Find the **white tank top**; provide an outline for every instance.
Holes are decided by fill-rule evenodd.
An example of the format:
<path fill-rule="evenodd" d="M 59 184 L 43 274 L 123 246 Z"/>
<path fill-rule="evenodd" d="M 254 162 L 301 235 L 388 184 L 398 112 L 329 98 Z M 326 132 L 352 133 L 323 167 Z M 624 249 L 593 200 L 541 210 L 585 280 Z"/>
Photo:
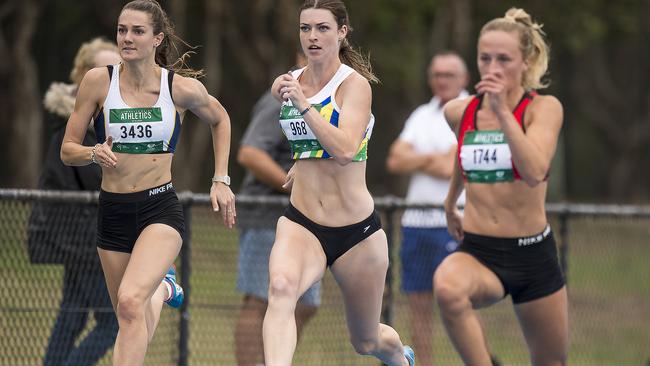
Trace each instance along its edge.
<path fill-rule="evenodd" d="M 327 159 L 332 157 L 322 146 L 313 132 L 304 120 L 297 108 L 295 108 L 290 100 L 283 102 L 280 114 L 280 123 L 284 133 L 290 143 L 293 159 Z M 334 76 L 318 93 L 307 100 L 328 123 L 338 127 L 340 110 L 335 100 L 335 94 L 338 88 L 348 76 L 356 71 L 350 67 L 342 63 Z M 375 117 L 371 114 L 370 119 L 364 134 L 363 139 L 352 161 L 367 161 L 367 147 L 374 125 Z M 292 72 L 292 76 L 297 80 L 305 69 L 303 68 Z"/>
<path fill-rule="evenodd" d="M 173 72 L 161 67 L 160 93 L 156 102 L 152 107 L 138 108 L 132 108 L 125 103 L 121 96 L 119 82 L 119 72 L 121 64 L 108 66 L 110 77 L 109 91 L 101 109 L 94 123 L 98 143 L 104 143 L 107 136 L 113 136 L 113 146 L 112 151 L 120 153 L 139 154 L 164 153 L 173 153 L 180 136 L 181 124 L 181 118 L 174 105 L 171 94 L 171 88 L 173 76 Z"/>

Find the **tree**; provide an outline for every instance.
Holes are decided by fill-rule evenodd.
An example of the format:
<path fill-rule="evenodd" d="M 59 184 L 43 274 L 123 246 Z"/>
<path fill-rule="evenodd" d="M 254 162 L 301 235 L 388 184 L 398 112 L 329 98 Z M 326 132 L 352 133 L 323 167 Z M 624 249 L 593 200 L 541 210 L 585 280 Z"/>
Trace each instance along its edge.
<path fill-rule="evenodd" d="M 41 125 L 42 115 L 41 109 L 32 106 L 40 106 L 40 94 L 38 84 L 38 73 L 36 63 L 31 51 L 33 39 L 41 9 L 41 2 L 34 0 L 12 0 L 3 3 L 0 7 L 0 52 L 3 56 L 0 60 L 0 79 L 8 81 L 0 86 L 0 118 L 5 122 L 0 127 L 4 141 L 10 141 L 1 148 L 3 159 L 7 164 L 2 167 L 0 185 L 25 186 L 35 186 L 40 166 L 41 148 Z"/>

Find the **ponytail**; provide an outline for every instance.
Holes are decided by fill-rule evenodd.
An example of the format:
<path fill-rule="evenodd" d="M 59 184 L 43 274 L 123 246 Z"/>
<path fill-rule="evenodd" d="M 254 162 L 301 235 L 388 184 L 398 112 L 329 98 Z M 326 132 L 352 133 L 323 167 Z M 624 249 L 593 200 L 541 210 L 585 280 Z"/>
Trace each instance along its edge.
<path fill-rule="evenodd" d="M 520 49 L 524 59 L 528 65 L 527 70 L 523 73 L 522 80 L 523 87 L 527 90 L 544 88 L 548 86 L 548 82 L 542 81 L 542 77 L 546 74 L 548 68 L 549 52 L 549 47 L 544 39 L 545 35 L 540 24 L 533 21 L 531 17 L 525 10 L 518 8 L 510 8 L 506 13 L 504 17 L 494 19 L 486 24 L 481 30 L 480 36 L 487 32 L 496 30 L 508 32 L 516 32 L 519 36 Z"/>
<path fill-rule="evenodd" d="M 366 57 L 351 46 L 346 37 L 341 41 L 341 46 L 339 50 L 339 57 L 343 63 L 351 67 L 370 82 L 373 83 L 379 83 L 380 81 L 373 72 L 369 57 Z"/>

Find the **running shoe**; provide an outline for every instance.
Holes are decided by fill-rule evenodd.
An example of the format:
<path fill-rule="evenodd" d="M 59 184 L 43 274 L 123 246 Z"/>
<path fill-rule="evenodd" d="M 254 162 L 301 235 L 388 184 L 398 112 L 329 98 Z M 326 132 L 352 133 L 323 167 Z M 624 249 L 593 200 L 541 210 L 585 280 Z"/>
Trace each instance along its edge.
<path fill-rule="evenodd" d="M 414 366 L 415 364 L 415 358 L 413 349 L 409 346 L 404 346 L 404 355 L 407 360 L 409 364 L 409 366 Z"/>
<path fill-rule="evenodd" d="M 163 281 L 165 281 L 169 284 L 172 291 L 171 296 L 164 302 L 174 308 L 179 308 L 183 302 L 184 298 L 183 290 L 181 286 L 177 284 L 176 279 L 176 269 L 174 264 L 169 269 L 164 278 Z"/>

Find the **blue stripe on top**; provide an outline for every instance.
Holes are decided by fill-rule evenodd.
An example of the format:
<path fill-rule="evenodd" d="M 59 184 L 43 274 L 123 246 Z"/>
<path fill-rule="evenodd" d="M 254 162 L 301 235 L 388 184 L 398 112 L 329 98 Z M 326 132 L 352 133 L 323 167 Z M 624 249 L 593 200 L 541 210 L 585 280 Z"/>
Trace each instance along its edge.
<path fill-rule="evenodd" d="M 180 115 L 177 110 L 176 112 L 175 110 L 175 116 L 174 120 L 175 120 L 174 130 L 171 138 L 170 139 L 168 146 L 168 152 L 175 152 L 175 148 L 178 142 L 181 130 L 181 124 Z"/>
<path fill-rule="evenodd" d="M 94 128 L 96 136 L 97 142 L 98 143 L 102 144 L 106 141 L 105 124 L 103 107 L 102 107 L 94 121 Z"/>
<path fill-rule="evenodd" d="M 338 128 L 339 117 L 339 113 L 335 110 L 333 110 L 330 120 L 330 123 L 336 127 Z"/>

